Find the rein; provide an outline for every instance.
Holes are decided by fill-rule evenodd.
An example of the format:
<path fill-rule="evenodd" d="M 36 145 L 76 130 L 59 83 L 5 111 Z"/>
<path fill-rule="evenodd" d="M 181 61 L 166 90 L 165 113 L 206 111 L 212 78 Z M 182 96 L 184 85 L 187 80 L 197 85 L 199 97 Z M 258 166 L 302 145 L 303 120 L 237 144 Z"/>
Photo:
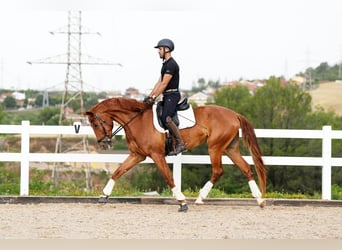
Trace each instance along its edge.
<path fill-rule="evenodd" d="M 107 123 L 96 113 L 95 115 L 96 119 L 98 119 L 100 122 L 100 124 L 104 132 L 104 136 L 102 138 L 98 139 L 98 142 L 101 142 L 106 138 L 110 139 L 108 141 L 112 139 L 113 135 L 114 136 L 126 126 L 130 123 L 145 111 L 148 107 L 145 107 L 145 108 L 141 110 L 137 113 L 125 123 L 124 124 L 119 126 L 111 135 L 108 135 L 106 130 L 105 129 L 103 125 L 103 123 Z"/>
<path fill-rule="evenodd" d="M 144 112 L 147 108 L 145 108 L 141 110 L 132 117 L 132 118 L 122 125 L 121 125 L 112 133 L 111 137 L 113 137 L 114 136 L 126 126 L 130 123 L 136 118 Z"/>

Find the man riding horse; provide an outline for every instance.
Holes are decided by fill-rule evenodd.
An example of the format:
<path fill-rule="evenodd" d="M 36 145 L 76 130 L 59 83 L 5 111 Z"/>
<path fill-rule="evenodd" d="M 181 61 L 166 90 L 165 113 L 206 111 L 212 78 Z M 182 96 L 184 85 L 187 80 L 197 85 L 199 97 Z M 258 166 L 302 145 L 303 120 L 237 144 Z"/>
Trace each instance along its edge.
<path fill-rule="evenodd" d="M 161 94 L 163 94 L 163 109 L 162 113 L 161 120 L 163 124 L 169 131 L 176 140 L 176 145 L 173 151 L 172 151 L 167 155 L 176 155 L 187 150 L 179 131 L 179 129 L 172 119 L 171 117 L 176 113 L 176 106 L 180 99 L 179 84 L 179 67 L 177 63 L 171 55 L 171 53 L 174 49 L 174 44 L 172 40 L 168 39 L 161 39 L 155 47 L 158 48 L 159 57 L 163 60 L 163 64 L 161 70 L 161 75 L 150 94 L 144 100 L 147 104 L 152 105 L 157 97 Z"/>
<path fill-rule="evenodd" d="M 189 128 L 182 130 L 182 138 L 176 125 L 171 118 L 176 113 L 176 106 L 180 99 L 179 86 L 179 67 L 171 55 L 174 48 L 173 42 L 167 38 L 158 42 L 159 55 L 164 61 L 161 72 L 161 76 L 149 96 L 145 99 L 145 103 L 129 98 L 113 98 L 107 99 L 95 105 L 89 111 L 82 113 L 88 116 L 89 122 L 94 131 L 99 144 L 102 148 L 112 148 L 112 137 L 121 129 L 125 130 L 126 139 L 130 154 L 114 172 L 104 188 L 103 193 L 99 198 L 99 202 L 107 202 L 118 179 L 139 163 L 150 157 L 154 162 L 167 183 L 180 206 L 178 211 L 186 212 L 188 208 L 185 196 L 175 184 L 169 166 L 166 161 L 165 136 L 155 129 L 154 124 L 150 122 L 153 118 L 153 110 L 149 108 L 154 102 L 156 97 L 163 93 L 164 109 L 162 115 L 162 121 L 176 139 L 177 145 L 171 154 L 175 155 L 187 149 L 191 149 L 203 143 L 207 143 L 212 169 L 212 173 L 210 178 L 201 189 L 195 203 L 202 204 L 207 197 L 214 184 L 220 179 L 224 172 L 222 164 L 222 155 L 227 155 L 241 171 L 247 179 L 252 194 L 261 208 L 267 204 L 265 200 L 267 169 L 263 162 L 262 155 L 255 133 L 253 125 L 242 115 L 230 109 L 215 105 L 207 105 L 195 108 L 194 113 L 196 124 Z M 255 181 L 254 174 L 251 167 L 241 155 L 239 133 L 241 128 L 242 141 L 248 148 L 253 160 L 255 169 L 258 176 L 259 188 Z M 119 130 L 113 131 L 113 120 L 120 124 Z"/>

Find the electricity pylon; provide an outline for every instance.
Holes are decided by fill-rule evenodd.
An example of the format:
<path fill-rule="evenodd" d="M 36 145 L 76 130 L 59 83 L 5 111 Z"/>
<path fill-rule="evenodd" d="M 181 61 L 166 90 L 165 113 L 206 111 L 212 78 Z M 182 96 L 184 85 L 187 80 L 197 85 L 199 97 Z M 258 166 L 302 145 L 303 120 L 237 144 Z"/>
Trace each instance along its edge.
<path fill-rule="evenodd" d="M 63 27 L 55 31 L 50 32 L 50 34 L 63 34 L 67 35 L 67 52 L 68 53 L 34 61 L 27 63 L 44 64 L 63 64 L 67 65 L 64 85 L 64 89 L 60 111 L 59 120 L 59 125 L 64 125 L 76 121 L 80 122 L 84 121 L 82 114 L 84 111 L 84 101 L 83 97 L 84 93 L 83 86 L 84 82 L 82 76 L 82 65 L 115 65 L 122 66 L 121 64 L 108 61 L 90 56 L 82 53 L 82 36 L 87 34 L 100 35 L 98 32 L 92 32 L 81 24 L 82 19 L 81 16 L 81 11 L 68 11 L 68 23 L 67 27 Z M 70 102 L 75 100 L 79 102 L 79 114 L 72 117 L 67 120 L 67 113 L 66 111 Z M 77 150 L 88 154 L 88 143 L 87 136 L 83 136 L 82 142 L 65 151 Z M 62 143 L 62 135 L 58 135 L 56 142 L 55 153 L 59 153 L 63 152 Z M 56 183 L 58 178 L 55 166 L 52 175 Z M 87 181 L 87 189 L 91 189 L 90 188 Z"/>
<path fill-rule="evenodd" d="M 341 50 L 341 56 L 339 65 L 338 70 L 338 74 L 339 80 L 342 80 L 341 78 L 342 76 L 342 48 Z"/>

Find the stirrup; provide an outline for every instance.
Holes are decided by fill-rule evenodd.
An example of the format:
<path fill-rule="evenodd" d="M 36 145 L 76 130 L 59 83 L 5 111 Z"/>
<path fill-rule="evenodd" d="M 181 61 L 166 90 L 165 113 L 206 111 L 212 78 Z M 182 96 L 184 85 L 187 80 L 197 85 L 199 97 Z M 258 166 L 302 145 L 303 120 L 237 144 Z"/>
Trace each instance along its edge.
<path fill-rule="evenodd" d="M 186 146 L 183 142 L 183 144 L 176 145 L 175 149 L 174 150 L 169 152 L 168 155 L 170 156 L 174 156 L 180 153 L 188 151 L 187 150 Z"/>

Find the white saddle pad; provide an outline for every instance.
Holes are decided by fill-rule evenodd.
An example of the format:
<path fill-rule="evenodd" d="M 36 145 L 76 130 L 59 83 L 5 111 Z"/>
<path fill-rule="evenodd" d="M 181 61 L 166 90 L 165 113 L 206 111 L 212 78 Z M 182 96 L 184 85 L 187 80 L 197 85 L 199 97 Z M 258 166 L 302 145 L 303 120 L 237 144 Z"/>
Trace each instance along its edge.
<path fill-rule="evenodd" d="M 196 122 L 192 106 L 190 103 L 190 107 L 186 110 L 181 111 L 177 111 L 179 122 L 179 129 L 189 128 L 190 127 L 194 126 Z M 154 126 L 159 132 L 164 133 L 166 132 L 166 130 L 160 126 L 158 121 L 157 114 L 156 110 L 157 106 L 155 103 L 152 107 L 153 113 L 153 122 Z"/>

